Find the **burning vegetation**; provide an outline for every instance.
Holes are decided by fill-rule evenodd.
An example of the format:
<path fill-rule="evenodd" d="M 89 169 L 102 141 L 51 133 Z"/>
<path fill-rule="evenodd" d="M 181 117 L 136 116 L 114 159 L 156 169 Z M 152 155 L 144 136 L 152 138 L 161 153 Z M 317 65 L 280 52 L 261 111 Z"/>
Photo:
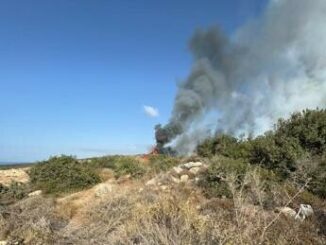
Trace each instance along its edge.
<path fill-rule="evenodd" d="M 218 27 L 201 30 L 197 30 L 191 39 L 189 45 L 194 61 L 188 76 L 179 84 L 171 116 L 166 126 L 156 126 L 156 136 L 157 146 L 160 152 L 171 153 L 171 148 L 165 146 L 173 144 L 173 150 L 180 154 L 190 154 L 200 142 L 217 131 L 237 136 L 244 134 L 257 136 L 270 129 L 275 121 L 280 117 L 288 118 L 291 113 L 305 109 L 324 108 L 326 104 L 326 75 L 325 71 L 326 61 L 326 33 L 324 26 L 326 22 L 326 0 L 283 0 L 281 1 L 271 1 L 264 13 L 249 23 L 242 26 L 231 36 L 227 35 Z"/>

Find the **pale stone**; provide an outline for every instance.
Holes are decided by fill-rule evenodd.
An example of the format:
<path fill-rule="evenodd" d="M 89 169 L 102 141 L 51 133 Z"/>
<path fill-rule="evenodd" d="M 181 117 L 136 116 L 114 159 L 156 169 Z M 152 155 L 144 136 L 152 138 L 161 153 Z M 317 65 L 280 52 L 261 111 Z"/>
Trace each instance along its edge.
<path fill-rule="evenodd" d="M 314 214 L 314 211 L 311 205 L 306 204 L 302 204 L 301 203 L 300 208 L 296 216 L 295 215 L 295 219 L 298 219 L 302 221 L 311 216 Z"/>
<path fill-rule="evenodd" d="M 0 241 L 0 245 L 7 245 L 9 243 L 6 241 Z"/>
<path fill-rule="evenodd" d="M 189 180 L 189 176 L 187 175 L 183 175 L 180 177 L 180 181 L 183 183 L 185 183 Z"/>
<path fill-rule="evenodd" d="M 278 207 L 280 208 L 276 208 L 276 209 L 278 212 L 283 214 L 289 217 L 295 217 L 296 215 L 296 211 L 291 208 L 287 207 Z"/>
<path fill-rule="evenodd" d="M 150 186 L 158 184 L 157 183 L 157 182 L 156 178 L 154 178 L 146 182 L 146 186 Z"/>
<path fill-rule="evenodd" d="M 113 191 L 113 185 L 107 183 L 103 183 L 98 185 L 95 187 L 95 196 L 97 197 L 101 197 L 110 193 Z"/>
<path fill-rule="evenodd" d="M 180 179 L 176 178 L 172 176 L 171 177 L 172 182 L 175 182 L 173 183 L 179 184 L 180 183 Z"/>
<path fill-rule="evenodd" d="M 40 190 L 36 190 L 38 191 L 35 191 L 31 193 L 28 194 L 29 197 L 38 196 L 42 195 L 42 191 Z"/>
<path fill-rule="evenodd" d="M 181 167 L 177 166 L 178 167 L 174 167 L 173 170 L 176 174 L 178 174 L 182 173 L 183 169 Z"/>
<path fill-rule="evenodd" d="M 164 191 L 168 189 L 168 186 L 164 185 L 162 185 L 161 187 L 161 191 L 162 190 Z"/>
<path fill-rule="evenodd" d="M 203 164 L 200 162 L 190 162 L 188 163 L 187 163 L 183 165 L 185 168 L 190 169 L 196 167 L 201 167 Z"/>
<path fill-rule="evenodd" d="M 194 167 L 190 169 L 189 172 L 195 175 L 196 175 L 200 172 L 201 168 L 199 167 Z"/>

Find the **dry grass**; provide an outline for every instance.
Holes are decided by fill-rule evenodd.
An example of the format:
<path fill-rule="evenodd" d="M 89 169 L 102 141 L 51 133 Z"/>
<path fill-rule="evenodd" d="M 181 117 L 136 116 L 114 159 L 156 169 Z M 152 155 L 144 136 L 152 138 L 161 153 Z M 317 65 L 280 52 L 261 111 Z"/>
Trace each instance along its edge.
<path fill-rule="evenodd" d="M 32 198 L 28 198 L 2 210 L 1 215 L 2 220 L 1 231 L 1 238 L 7 237 L 6 238 L 11 244 L 54 244 L 56 232 L 66 225 L 66 221 L 57 216 L 55 212 L 55 203 L 53 199 L 50 198 L 34 197 Z"/>
<path fill-rule="evenodd" d="M 93 191 L 97 187 L 57 200 L 39 197 L 29 198 L 1 210 L 0 227 L 2 233 L 1 239 L 7 238 L 10 242 L 21 242 L 21 244 L 115 244 L 169 245 L 226 244 L 326 244 L 325 236 L 321 234 L 325 225 L 325 215 L 321 212 L 321 217 L 317 216 L 304 222 L 299 222 L 274 212 L 274 207 L 287 205 L 295 207 L 297 200 L 305 196 L 304 186 L 300 189 L 283 188 L 285 184 L 266 187 L 264 181 L 256 170 L 247 172 L 241 185 L 234 174 L 225 175 L 227 185 L 232 193 L 232 198 L 218 198 L 206 199 L 196 187 L 185 185 L 172 185 L 170 191 L 161 191 L 146 187 L 140 192 L 141 181 L 124 183 L 115 192 L 100 198 L 95 198 Z M 325 203 L 318 198 L 318 205 L 322 208 Z"/>

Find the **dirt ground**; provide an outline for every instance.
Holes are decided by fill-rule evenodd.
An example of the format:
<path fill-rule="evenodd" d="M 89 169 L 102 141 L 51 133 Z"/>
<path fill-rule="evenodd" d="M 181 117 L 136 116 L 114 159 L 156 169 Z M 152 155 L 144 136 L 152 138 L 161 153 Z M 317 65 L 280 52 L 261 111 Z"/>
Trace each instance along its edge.
<path fill-rule="evenodd" d="M 27 173 L 28 168 L 17 168 L 19 169 L 14 169 L 0 170 L 0 184 L 2 184 L 6 186 L 9 186 L 11 182 L 15 182 L 26 183 L 29 181 L 29 177 Z"/>

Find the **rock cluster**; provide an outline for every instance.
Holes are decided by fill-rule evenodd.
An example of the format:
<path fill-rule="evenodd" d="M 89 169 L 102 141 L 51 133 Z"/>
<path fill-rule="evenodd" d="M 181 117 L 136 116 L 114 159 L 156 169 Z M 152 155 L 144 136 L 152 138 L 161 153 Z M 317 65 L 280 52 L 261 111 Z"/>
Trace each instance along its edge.
<path fill-rule="evenodd" d="M 116 186 L 113 184 L 109 182 L 104 182 L 106 183 L 102 183 L 97 185 L 92 189 L 94 189 L 95 197 L 99 198 L 108 195 L 106 194 L 112 193 L 115 189 Z"/>
<path fill-rule="evenodd" d="M 294 209 L 287 207 L 281 207 L 276 209 L 276 211 L 285 215 L 286 216 L 294 218 L 297 220 L 298 220 L 302 221 L 314 215 L 314 211 L 311 205 L 305 204 L 301 204 L 299 209 L 297 213 Z"/>
<path fill-rule="evenodd" d="M 30 197 L 38 196 L 42 195 L 42 191 L 41 190 L 37 190 L 37 191 L 32 192 L 27 195 Z"/>
<path fill-rule="evenodd" d="M 169 185 L 174 184 L 179 184 L 183 183 L 184 184 L 191 183 L 195 182 L 199 180 L 198 176 L 201 172 L 206 170 L 208 166 L 200 162 L 187 162 L 189 163 L 181 164 L 173 168 L 168 172 L 151 179 L 150 180 L 146 182 L 146 186 L 157 186 L 161 187 L 162 190 L 167 190 Z"/>

